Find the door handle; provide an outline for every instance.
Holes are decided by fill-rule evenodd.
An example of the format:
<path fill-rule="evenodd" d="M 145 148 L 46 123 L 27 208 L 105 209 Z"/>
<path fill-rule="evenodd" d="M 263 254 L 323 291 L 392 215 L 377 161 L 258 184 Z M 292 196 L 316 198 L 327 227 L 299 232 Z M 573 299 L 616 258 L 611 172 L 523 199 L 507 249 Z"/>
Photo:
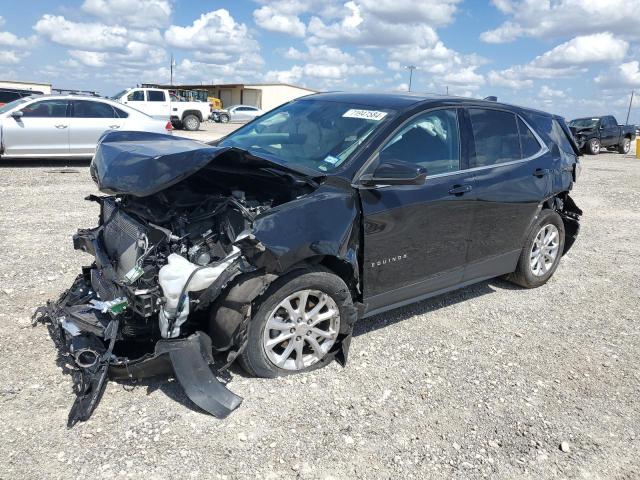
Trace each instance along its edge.
<path fill-rule="evenodd" d="M 112 129 L 116 129 L 120 128 L 120 125 L 110 125 L 109 128 Z"/>
<path fill-rule="evenodd" d="M 461 196 L 465 193 L 470 192 L 472 189 L 472 185 L 466 184 L 464 185 L 455 185 L 449 190 L 449 194 L 452 195 Z"/>
<path fill-rule="evenodd" d="M 550 170 L 548 169 L 544 169 L 538 168 L 534 171 L 533 175 L 538 178 L 541 178 L 550 173 Z"/>
<path fill-rule="evenodd" d="M 68 125 L 60 124 L 59 125 L 55 125 L 55 128 L 59 129 L 63 129 L 68 127 Z"/>

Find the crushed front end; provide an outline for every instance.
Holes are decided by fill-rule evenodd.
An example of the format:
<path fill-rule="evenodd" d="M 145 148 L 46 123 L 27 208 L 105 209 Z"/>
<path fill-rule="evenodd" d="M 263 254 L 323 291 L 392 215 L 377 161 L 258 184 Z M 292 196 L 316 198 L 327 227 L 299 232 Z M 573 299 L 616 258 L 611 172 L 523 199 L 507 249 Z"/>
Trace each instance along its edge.
<path fill-rule="evenodd" d="M 38 309 L 35 319 L 49 323 L 59 346 L 76 370 L 76 400 L 69 417 L 69 425 L 88 419 L 99 400 L 108 378 L 138 378 L 168 374 L 175 375 L 192 401 L 205 410 L 219 417 L 226 417 L 242 400 L 227 390 L 210 370 L 208 365 L 213 362 L 211 340 L 201 329 L 196 310 L 206 306 L 228 282 L 241 273 L 253 270 L 227 236 L 235 236 L 225 218 L 220 225 L 209 217 L 206 226 L 217 225 L 222 231 L 213 232 L 210 227 L 204 231 L 193 223 L 186 224 L 182 237 L 152 222 L 144 222 L 127 213 L 122 206 L 122 200 L 115 197 L 90 197 L 101 204 L 100 224 L 97 228 L 79 231 L 73 238 L 74 247 L 95 256 L 94 264 L 83 268 L 71 287 L 58 300 Z M 240 212 L 236 219 L 243 225 Z"/>

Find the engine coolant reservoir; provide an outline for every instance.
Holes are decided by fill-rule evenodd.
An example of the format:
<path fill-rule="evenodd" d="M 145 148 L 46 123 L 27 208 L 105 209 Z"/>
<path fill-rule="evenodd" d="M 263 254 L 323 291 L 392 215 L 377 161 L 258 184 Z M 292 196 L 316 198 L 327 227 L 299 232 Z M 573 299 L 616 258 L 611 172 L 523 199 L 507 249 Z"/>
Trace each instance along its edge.
<path fill-rule="evenodd" d="M 160 328 L 163 338 L 174 338 L 179 336 L 179 327 L 185 322 L 189 312 L 189 305 L 188 292 L 205 290 L 230 266 L 240 253 L 239 248 L 233 247 L 232 253 L 216 264 L 203 268 L 174 253 L 169 255 L 167 264 L 159 269 L 159 282 L 166 300 L 160 312 Z M 176 312 L 182 291 L 191 275 L 196 269 L 200 269 L 194 273 L 185 290 L 186 297 L 181 312 Z M 170 332 L 169 323 L 173 324 Z"/>

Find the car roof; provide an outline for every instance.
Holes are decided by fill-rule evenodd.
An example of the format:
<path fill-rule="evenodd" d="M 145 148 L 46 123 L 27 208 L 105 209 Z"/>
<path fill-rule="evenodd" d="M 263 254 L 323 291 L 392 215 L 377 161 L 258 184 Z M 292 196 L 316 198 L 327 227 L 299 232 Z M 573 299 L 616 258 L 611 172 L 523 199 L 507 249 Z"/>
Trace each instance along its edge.
<path fill-rule="evenodd" d="M 431 103 L 435 105 L 458 105 L 500 108 L 504 108 L 515 111 L 522 110 L 548 116 L 553 116 L 546 112 L 496 101 L 446 95 L 411 92 L 379 92 L 361 93 L 339 92 L 327 92 L 314 94 L 302 97 L 298 100 L 320 100 L 341 103 L 350 103 L 375 108 L 384 108 L 400 110 L 409 108 L 420 104 L 426 106 Z"/>

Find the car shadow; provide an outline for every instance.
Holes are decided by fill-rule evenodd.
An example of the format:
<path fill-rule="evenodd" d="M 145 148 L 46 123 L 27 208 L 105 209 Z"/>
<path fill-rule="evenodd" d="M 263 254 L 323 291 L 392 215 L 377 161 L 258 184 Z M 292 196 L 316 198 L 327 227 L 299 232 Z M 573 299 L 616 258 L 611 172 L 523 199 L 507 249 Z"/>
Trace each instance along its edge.
<path fill-rule="evenodd" d="M 52 159 L 32 158 L 10 159 L 0 159 L 0 168 L 52 168 L 61 170 L 70 169 L 74 167 L 86 167 L 90 165 L 91 161 L 90 159 Z"/>
<path fill-rule="evenodd" d="M 438 295 L 433 297 L 360 320 L 354 326 L 353 336 L 356 337 L 406 320 L 414 316 L 430 313 L 446 307 L 471 300 L 485 295 L 494 293 L 498 290 L 521 290 L 522 288 L 510 282 L 499 277 L 474 284 L 460 289 Z"/>

